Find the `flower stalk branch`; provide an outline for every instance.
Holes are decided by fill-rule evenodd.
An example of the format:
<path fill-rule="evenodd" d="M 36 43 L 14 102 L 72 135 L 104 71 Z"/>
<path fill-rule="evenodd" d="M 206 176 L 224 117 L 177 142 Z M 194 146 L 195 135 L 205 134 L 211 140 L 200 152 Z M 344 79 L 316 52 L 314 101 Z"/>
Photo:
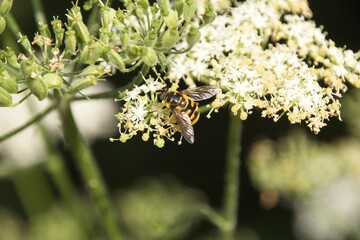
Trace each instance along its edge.
<path fill-rule="evenodd" d="M 107 239 L 113 240 L 117 240 L 121 239 L 119 231 L 113 213 L 105 184 L 95 160 L 95 159 L 89 147 L 80 133 L 77 127 L 72 114 L 69 102 L 65 100 L 61 104 L 59 110 L 64 129 L 65 136 L 76 163 L 82 175 L 83 180 L 86 184 L 90 194 L 94 201 L 94 203 L 98 209 L 101 221 L 100 221 L 107 235 Z"/>

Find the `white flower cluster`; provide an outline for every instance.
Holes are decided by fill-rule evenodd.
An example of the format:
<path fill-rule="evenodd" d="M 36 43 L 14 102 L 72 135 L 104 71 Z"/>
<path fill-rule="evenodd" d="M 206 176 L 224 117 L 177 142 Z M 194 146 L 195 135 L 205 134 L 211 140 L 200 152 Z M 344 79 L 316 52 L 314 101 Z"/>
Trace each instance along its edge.
<path fill-rule="evenodd" d="M 151 135 L 153 137 L 154 145 L 160 148 L 164 146 L 166 139 L 173 141 L 175 140 L 173 136 L 178 130 L 177 124 L 170 117 L 170 109 L 165 108 L 163 104 L 157 100 L 158 97 L 156 92 L 165 87 L 165 83 L 157 79 L 150 78 L 148 79 L 144 79 L 146 83 L 140 86 L 135 86 L 131 91 L 125 90 L 119 100 L 123 103 L 122 110 L 116 116 L 119 122 L 118 124 L 120 135 L 119 139 L 109 139 L 112 141 L 117 140 L 124 142 L 131 138 L 139 132 L 142 132 L 142 140 L 148 141 Z"/>
<path fill-rule="evenodd" d="M 347 90 L 343 81 L 347 80 L 356 86 L 360 86 L 360 64 L 353 52 L 335 47 L 332 41 L 326 40 L 325 34 L 314 23 L 296 15 L 284 15 L 285 10 L 280 8 L 279 1 L 249 0 L 236 7 L 231 9 L 226 13 L 217 17 L 213 23 L 206 27 L 201 29 L 201 39 L 190 51 L 182 55 L 171 55 L 167 79 L 176 83 L 183 81 L 190 86 L 195 86 L 195 80 L 208 84 L 216 85 L 222 88 L 223 94 L 213 102 L 213 107 L 218 108 L 229 103 L 234 114 L 240 113 L 240 118 L 245 120 L 255 107 L 262 110 L 262 116 L 267 116 L 277 120 L 285 114 L 291 123 L 299 123 L 304 120 L 311 130 L 317 133 L 327 123 L 323 122 L 333 116 L 339 116 L 340 102 L 334 97 L 340 97 L 342 92 Z M 319 82 L 323 78 L 328 87 L 321 87 Z M 291 5 L 290 1 L 280 1 Z"/>

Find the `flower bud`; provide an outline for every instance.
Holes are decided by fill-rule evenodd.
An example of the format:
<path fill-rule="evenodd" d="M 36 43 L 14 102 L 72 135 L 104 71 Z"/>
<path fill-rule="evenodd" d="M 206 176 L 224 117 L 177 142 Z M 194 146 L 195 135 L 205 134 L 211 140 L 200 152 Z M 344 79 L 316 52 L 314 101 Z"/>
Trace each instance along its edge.
<path fill-rule="evenodd" d="M 174 2 L 174 8 L 177 12 L 179 17 L 180 16 L 183 14 L 184 3 L 185 5 L 184 0 L 178 0 Z"/>
<path fill-rule="evenodd" d="M 39 75 L 34 78 L 28 77 L 27 80 L 30 90 L 40 101 L 46 98 L 48 94 L 48 88 L 42 76 Z"/>
<path fill-rule="evenodd" d="M 152 30 L 150 31 L 149 31 L 147 35 L 144 39 L 144 45 L 149 47 L 153 46 L 156 41 L 157 37 L 157 35 L 156 31 Z"/>
<path fill-rule="evenodd" d="M 79 75 L 80 76 L 87 76 L 92 75 L 96 76 L 103 75 L 105 72 L 105 67 L 101 65 L 90 65 L 86 67 Z"/>
<path fill-rule="evenodd" d="M 140 55 L 140 50 L 139 46 L 131 44 L 128 44 L 126 47 L 126 56 L 130 59 L 134 59 L 138 58 L 141 54 Z"/>
<path fill-rule="evenodd" d="M 48 25 L 47 24 L 39 23 L 39 30 L 42 36 L 49 38 L 51 38 L 51 33 Z"/>
<path fill-rule="evenodd" d="M 194 26 L 191 26 L 188 33 L 186 37 L 186 40 L 189 46 L 191 47 L 196 44 L 199 40 L 201 36 L 201 34 L 198 28 Z"/>
<path fill-rule="evenodd" d="M 91 38 L 89 31 L 87 27 L 83 21 L 76 21 L 73 27 L 74 27 L 75 33 L 76 31 L 76 36 L 79 38 L 80 42 L 84 44 L 88 44 L 90 42 Z"/>
<path fill-rule="evenodd" d="M 10 10 L 12 6 L 13 2 L 13 0 L 0 0 L 0 16 L 6 16 Z"/>
<path fill-rule="evenodd" d="M 158 61 L 156 52 L 153 48 L 149 47 L 143 47 L 141 50 L 142 56 L 142 60 L 145 64 L 149 66 L 153 66 L 157 64 Z"/>
<path fill-rule="evenodd" d="M 59 48 L 62 44 L 62 43 L 64 36 L 65 29 L 62 26 L 62 21 L 58 19 L 54 19 L 51 23 L 53 30 L 53 31 L 55 35 L 55 46 Z"/>
<path fill-rule="evenodd" d="M 11 48 L 7 48 L 6 53 L 5 51 L 5 55 L 7 63 L 16 68 L 19 68 L 20 66 L 19 62 L 18 64 L 18 59 L 15 53 Z"/>
<path fill-rule="evenodd" d="M 205 8 L 205 12 L 203 18 L 204 23 L 207 24 L 208 24 L 214 21 L 216 17 L 216 13 L 214 9 L 212 4 L 211 4 L 210 0 L 207 0 Z"/>
<path fill-rule="evenodd" d="M 193 17 L 194 17 L 196 9 L 197 9 L 197 1 L 193 0 L 186 0 L 184 5 L 183 6 L 183 15 L 184 19 L 186 22 L 190 22 Z"/>
<path fill-rule="evenodd" d="M 65 32 L 65 52 L 74 55 L 76 52 L 76 47 L 77 43 L 75 35 L 75 31 L 73 30 L 69 30 Z"/>
<path fill-rule="evenodd" d="M 20 69 L 24 77 L 26 78 L 30 77 L 33 73 L 38 73 L 39 69 L 38 70 L 38 66 L 30 57 L 29 59 L 25 59 L 21 61 L 20 65 Z"/>
<path fill-rule="evenodd" d="M 90 64 L 94 64 L 102 56 L 104 49 L 103 45 L 99 42 L 95 42 L 94 44 L 93 42 L 88 45 L 85 45 L 83 49 L 81 49 L 81 52 L 79 60 L 81 63 Z"/>
<path fill-rule="evenodd" d="M 56 73 L 46 73 L 43 77 L 45 83 L 49 89 L 51 89 L 55 88 L 60 89 L 62 87 L 63 83 L 63 79 Z"/>
<path fill-rule="evenodd" d="M 156 2 L 158 3 L 161 13 L 162 16 L 167 16 L 169 13 L 170 9 L 170 5 L 169 0 L 157 0 Z"/>
<path fill-rule="evenodd" d="M 120 55 L 115 49 L 111 48 L 104 50 L 105 56 L 104 55 L 105 60 L 109 62 L 121 71 L 125 71 L 125 63 L 123 59 Z"/>
<path fill-rule="evenodd" d="M 78 92 L 91 86 L 93 86 L 97 84 L 97 78 L 93 76 L 88 76 L 88 77 L 81 79 L 77 81 L 69 87 L 68 93 L 73 94 Z"/>
<path fill-rule="evenodd" d="M 178 42 L 179 38 L 179 33 L 177 28 L 169 28 L 164 34 L 161 40 L 162 47 L 169 49 L 173 47 Z"/>
<path fill-rule="evenodd" d="M 4 70 L 0 72 L 0 87 L 1 87 L 7 91 L 7 92 L 12 93 L 17 93 L 18 89 L 17 82 L 15 77 L 11 76 L 10 75 L 6 70 Z"/>
<path fill-rule="evenodd" d="M 107 27 L 111 27 L 115 18 L 116 18 L 116 10 L 106 5 L 103 5 L 101 8 L 101 20 L 102 26 Z"/>
<path fill-rule="evenodd" d="M 12 105 L 12 98 L 9 92 L 8 92 L 3 88 L 0 85 L 0 106 L 3 107 L 8 107 Z"/>
<path fill-rule="evenodd" d="M 129 31 L 128 27 L 125 27 L 120 34 L 120 40 L 122 45 L 127 45 L 129 41 L 130 37 L 129 36 Z"/>
<path fill-rule="evenodd" d="M 20 37 L 18 41 L 20 42 L 20 43 L 28 52 L 29 53 L 31 54 L 32 52 L 32 47 L 30 42 L 26 35 L 21 35 L 20 33 Z"/>
<path fill-rule="evenodd" d="M 147 0 L 139 0 L 137 1 L 139 6 L 140 6 L 144 9 L 146 10 L 149 6 L 149 1 Z"/>
<path fill-rule="evenodd" d="M 5 30 L 6 26 L 6 21 L 4 17 L 0 16 L 0 33 L 1 33 Z"/>
<path fill-rule="evenodd" d="M 164 17 L 164 21 L 167 27 L 171 28 L 179 26 L 178 25 L 178 15 L 177 11 L 170 9 L 168 15 Z"/>

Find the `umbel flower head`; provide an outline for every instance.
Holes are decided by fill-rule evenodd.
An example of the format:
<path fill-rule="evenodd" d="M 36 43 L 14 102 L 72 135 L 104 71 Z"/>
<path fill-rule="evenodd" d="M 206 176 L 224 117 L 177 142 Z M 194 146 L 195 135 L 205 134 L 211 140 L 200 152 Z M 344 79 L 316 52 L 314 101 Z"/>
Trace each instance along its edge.
<path fill-rule="evenodd" d="M 241 119 L 246 119 L 255 107 L 261 109 L 263 117 L 272 117 L 276 122 L 281 116 L 286 116 L 291 123 L 299 123 L 304 121 L 313 132 L 318 133 L 329 118 L 340 114 L 340 104 L 337 98 L 346 90 L 346 81 L 360 88 L 360 64 L 356 55 L 352 51 L 336 47 L 332 41 L 326 39 L 326 35 L 310 21 L 301 16 L 288 14 L 291 9 L 285 8 L 284 1 L 273 1 L 249 0 L 220 15 L 209 25 L 201 29 L 201 39 L 187 54 L 170 56 L 170 63 L 168 67 L 168 79 L 176 83 L 183 81 L 190 86 L 194 85 L 196 81 L 217 85 L 222 88 L 224 94 L 212 105 L 217 108 L 228 104 L 234 114 L 239 114 Z M 319 80 L 323 80 L 324 84 L 320 85 Z"/>
<path fill-rule="evenodd" d="M 360 68 L 359 55 L 350 50 L 336 47 L 333 41 L 327 39 L 325 33 L 306 17 L 311 17 L 311 13 L 305 0 L 248 0 L 233 8 L 229 8 L 218 15 L 214 21 L 200 29 L 199 41 L 188 51 L 184 54 L 174 54 L 169 56 L 165 79 L 177 86 L 184 83 L 190 87 L 196 87 L 198 83 L 219 86 L 222 91 L 212 103 L 212 108 L 209 114 L 221 107 L 228 106 L 233 114 L 244 120 L 256 109 L 260 109 L 262 117 L 269 117 L 276 121 L 281 117 L 287 117 L 291 124 L 304 122 L 314 133 L 318 133 L 331 117 L 340 117 L 340 104 L 338 100 L 347 89 L 346 82 L 360 88 Z M 144 131 L 146 140 L 149 132 L 153 133 L 156 141 L 167 139 L 173 140 L 172 135 L 177 131 L 177 125 L 171 123 L 162 116 L 163 110 L 158 113 L 153 109 L 159 109 L 159 102 L 155 101 L 155 96 L 151 98 L 147 97 L 143 88 L 147 89 L 150 82 L 146 82 L 144 86 L 137 86 L 132 92 L 126 92 L 124 109 L 118 116 L 120 123 L 120 140 L 124 141 L 136 134 L 139 130 Z M 178 52 L 187 48 L 188 42 L 183 39 L 174 46 Z M 128 106 L 133 106 L 137 110 L 144 108 L 140 115 L 145 121 L 140 121 Z M 156 115 L 163 126 L 154 128 L 155 124 L 148 124 Z M 136 91 L 140 92 L 140 96 L 136 97 Z M 143 97 L 152 101 L 144 101 Z"/>
<path fill-rule="evenodd" d="M 166 86 L 164 82 L 163 82 L 158 79 L 151 78 L 143 80 L 146 82 L 140 86 L 135 86 L 131 91 L 125 90 L 121 95 L 119 100 L 123 102 L 122 111 L 117 114 L 116 117 L 119 121 L 119 129 L 120 135 L 119 139 L 110 139 L 111 141 L 118 140 L 122 142 L 126 142 L 129 139 L 138 134 L 138 132 L 142 132 L 142 140 L 148 141 L 150 137 L 153 137 L 153 141 L 156 146 L 160 148 L 164 146 L 166 138 L 167 139 L 174 141 L 173 135 L 177 132 L 177 127 L 175 122 L 170 119 L 170 110 L 165 108 L 163 104 L 158 101 L 158 97 L 156 92 Z"/>

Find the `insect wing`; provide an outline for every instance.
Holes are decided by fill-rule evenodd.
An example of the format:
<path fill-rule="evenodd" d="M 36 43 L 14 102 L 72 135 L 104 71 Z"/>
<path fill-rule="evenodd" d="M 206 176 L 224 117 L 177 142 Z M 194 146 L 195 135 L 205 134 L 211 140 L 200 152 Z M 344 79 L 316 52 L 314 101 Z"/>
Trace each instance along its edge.
<path fill-rule="evenodd" d="M 201 87 L 192 88 L 181 91 L 181 93 L 191 98 L 192 100 L 197 101 L 205 100 L 210 98 L 214 96 L 221 91 L 220 90 L 218 87 L 209 85 L 205 85 L 207 86 L 199 86 Z"/>
<path fill-rule="evenodd" d="M 180 131 L 181 131 L 183 137 L 190 143 L 194 143 L 194 130 L 189 117 L 185 112 L 181 112 L 174 110 L 172 111 L 175 116 L 177 122 L 180 127 Z"/>

